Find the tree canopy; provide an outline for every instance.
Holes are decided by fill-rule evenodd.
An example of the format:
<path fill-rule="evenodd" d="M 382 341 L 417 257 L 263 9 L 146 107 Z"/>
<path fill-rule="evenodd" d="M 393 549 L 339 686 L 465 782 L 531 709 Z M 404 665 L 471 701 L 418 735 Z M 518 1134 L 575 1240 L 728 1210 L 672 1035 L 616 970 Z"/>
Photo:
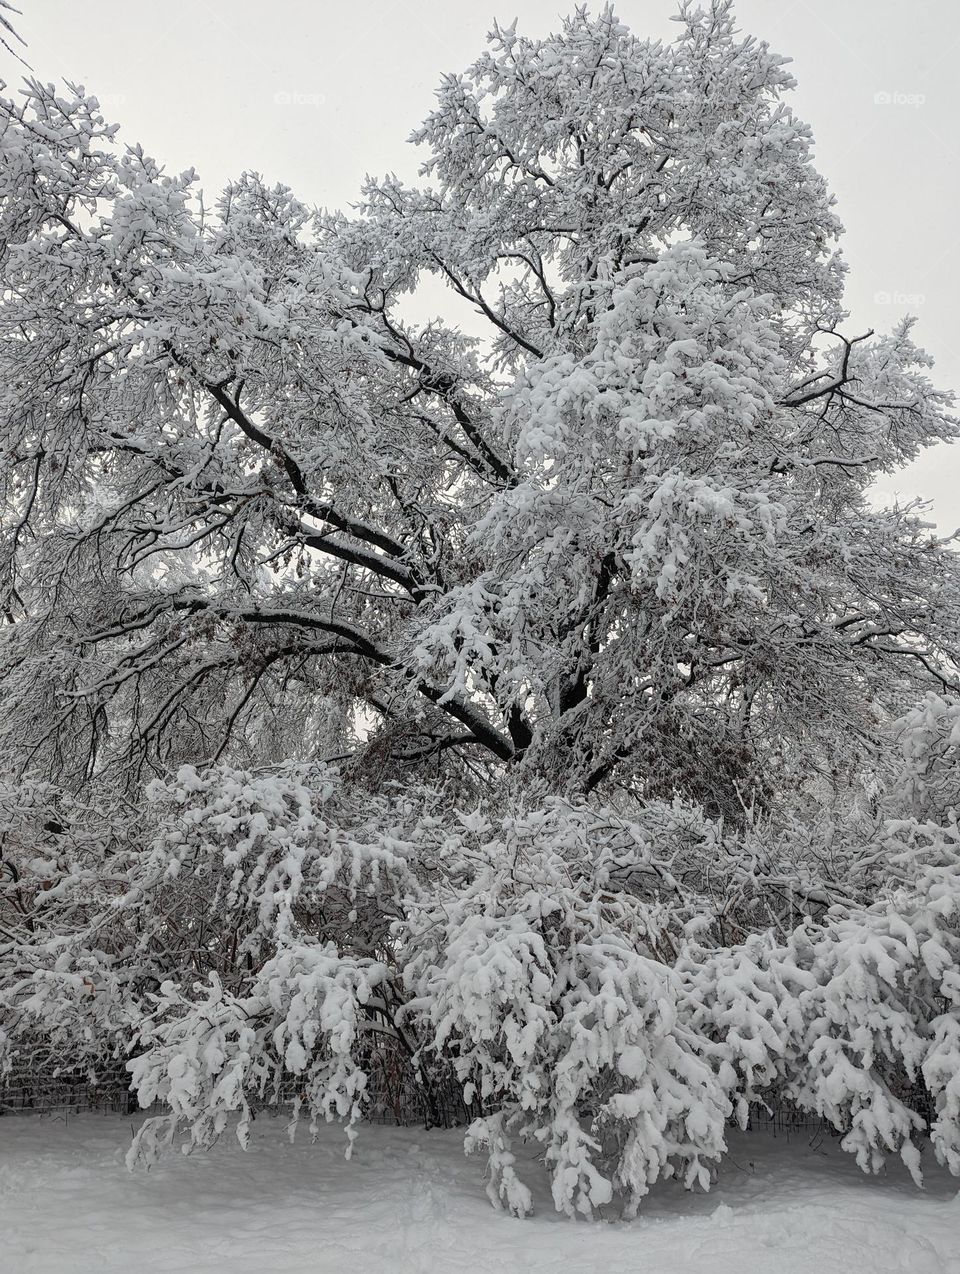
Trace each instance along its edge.
<path fill-rule="evenodd" d="M 647 793 L 677 791 L 729 812 L 743 792 L 775 785 L 785 750 L 800 748 L 807 767 L 876 739 L 877 718 L 955 680 L 957 561 L 910 509 L 873 508 L 869 483 L 956 431 L 906 320 L 886 335 L 846 333 L 836 212 L 810 157 L 810 133 L 781 100 L 792 82 L 779 56 L 736 34 L 729 6 L 685 10 L 673 45 L 638 40 L 609 10 L 594 19 L 582 11 L 542 42 L 496 28 L 489 54 L 439 88 L 437 108 L 414 138 L 427 150 L 421 187 L 370 180 L 354 217 L 318 213 L 247 173 L 206 210 L 192 172 L 168 176 L 138 148 L 122 147 L 92 98 L 32 83 L 23 99 L 3 102 L 3 302 L 0 318 L 4 468 L 4 687 L 22 711 L 4 716 L 6 750 L 75 781 L 113 763 L 134 778 L 180 759 L 350 752 L 365 736 L 396 764 L 416 767 L 445 753 L 584 793 L 610 781 Z M 430 273 L 490 324 L 487 340 L 467 340 L 452 322 L 408 323 L 403 300 Z"/>

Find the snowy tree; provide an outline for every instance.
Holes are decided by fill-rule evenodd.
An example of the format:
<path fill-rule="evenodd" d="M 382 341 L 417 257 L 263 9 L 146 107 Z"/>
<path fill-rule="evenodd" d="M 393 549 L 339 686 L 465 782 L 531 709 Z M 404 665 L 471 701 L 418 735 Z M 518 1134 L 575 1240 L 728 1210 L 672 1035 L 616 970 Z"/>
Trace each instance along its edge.
<path fill-rule="evenodd" d="M 353 751 L 359 722 L 396 762 L 514 766 L 575 792 L 618 783 L 643 795 L 681 793 L 733 817 L 742 793 L 766 796 L 794 752 L 829 770 L 838 752 L 870 749 L 878 700 L 897 716 L 926 690 L 954 686 L 956 562 L 910 509 L 874 510 L 866 497 L 871 480 L 955 432 L 906 322 L 885 336 L 844 334 L 837 216 L 809 154 L 809 133 L 781 100 L 791 81 L 779 56 L 736 33 L 727 4 L 706 11 L 685 8 L 675 44 L 641 42 L 611 13 L 575 16 L 558 35 L 536 42 L 497 28 L 490 51 L 465 76 L 448 78 L 418 139 L 428 150 L 423 188 L 372 181 L 357 219 L 320 215 L 246 174 L 206 212 L 192 172 L 166 176 L 140 149 L 122 150 L 91 97 L 32 84 L 25 98 L 3 103 L 3 217 L 4 687 L 21 712 L 4 715 L 4 748 L 12 763 L 81 780 L 114 764 L 126 777 L 235 750 L 252 761 L 283 759 L 299 735 L 304 754 Z M 491 340 L 474 344 L 444 321 L 417 327 L 404 320 L 403 296 L 430 272 L 489 321 Z M 264 756 L 278 714 L 288 727 Z"/>
<path fill-rule="evenodd" d="M 849 328 L 834 202 L 812 162 L 810 130 L 789 110 L 786 60 L 737 30 L 727 0 L 682 6 L 672 44 L 638 39 L 608 7 L 538 41 L 495 26 L 486 55 L 439 86 L 436 108 L 413 138 L 426 153 L 419 184 L 370 179 L 352 216 L 309 209 L 285 188 L 244 173 L 209 207 L 191 170 L 172 175 L 119 135 L 84 89 L 32 82 L 0 103 L 0 593 L 0 1067 L 41 1037 L 73 1066 L 127 1058 L 141 1101 L 164 1100 L 170 1115 L 143 1128 L 137 1154 L 183 1134 L 197 1146 L 291 1096 L 312 1120 L 362 1116 L 375 1061 L 396 1048 L 427 1102 L 452 1080 L 471 1119 L 468 1144 L 489 1150 L 491 1197 L 522 1213 L 530 1206 L 510 1138 L 540 1146 L 560 1210 L 588 1213 L 616 1198 L 632 1213 L 660 1175 L 707 1185 L 729 1120 L 755 1101 L 784 1098 L 832 1119 L 867 1169 L 896 1152 L 916 1171 L 915 1142 L 927 1122 L 942 1160 L 958 1171 L 956 769 L 960 575 L 953 545 L 934 536 L 919 504 L 877 508 L 871 484 L 958 430 L 907 318 L 882 335 Z M 446 316 L 415 324 L 407 300 L 429 275 L 447 286 Z M 469 340 L 457 326 L 459 306 L 485 321 L 487 336 Z"/>

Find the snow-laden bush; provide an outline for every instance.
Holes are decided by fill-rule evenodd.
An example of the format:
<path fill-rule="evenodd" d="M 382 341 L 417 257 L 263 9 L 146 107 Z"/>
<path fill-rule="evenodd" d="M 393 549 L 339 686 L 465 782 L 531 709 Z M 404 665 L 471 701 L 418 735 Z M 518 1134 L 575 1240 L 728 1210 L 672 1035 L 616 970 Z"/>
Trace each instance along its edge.
<path fill-rule="evenodd" d="M 297 1079 L 312 1109 L 348 1113 L 342 1094 L 363 1089 L 350 1055 L 356 1040 L 348 1028 L 347 1002 L 362 1002 L 376 974 L 393 915 L 384 902 L 408 876 L 401 839 L 391 840 L 383 804 L 367 802 L 363 813 L 378 822 L 378 840 L 362 839 L 363 818 L 333 799 L 339 787 L 324 768 L 293 765 L 249 773 L 225 765 L 201 771 L 185 766 L 166 781 L 153 781 L 139 822 L 104 810 L 99 820 L 49 791 L 27 789 L 15 811 L 10 790 L 5 795 L 10 814 L 5 863 L 12 880 L 5 889 L 3 919 L 11 940 L 0 947 L 0 1003 L 9 1063 L 18 1049 L 41 1037 L 73 1067 L 148 1049 L 133 1065 L 133 1077 L 144 1105 L 162 1098 L 201 1144 L 222 1128 L 221 1110 L 249 1114 L 248 1097 L 280 1081 L 257 1050 L 266 1046 L 266 1020 L 278 1067 Z M 347 1069 L 321 1084 L 316 1078 L 318 1031 Z M 55 847 L 37 844 L 37 821 L 58 828 Z M 257 1020 L 262 1042 L 250 1052 L 246 1022 Z M 409 802 L 397 799 L 391 813 L 400 822 L 409 815 Z M 329 802 L 353 834 L 323 817 Z M 52 823 L 51 800 L 63 822 Z M 330 1086 L 341 1085 L 331 1107 Z"/>
<path fill-rule="evenodd" d="M 760 935 L 738 949 L 691 953 L 680 965 L 686 988 L 685 1002 L 697 1029 L 712 1035 L 737 1074 L 736 1095 L 740 1107 L 773 1094 L 826 1119 L 843 1135 L 842 1144 L 866 1171 L 877 1171 L 890 1153 L 899 1154 L 919 1185 L 921 1178 L 918 1142 L 927 1129 L 924 1106 L 930 1100 L 935 1114 L 928 1132 L 938 1158 L 953 1172 L 960 1172 L 960 832 L 955 821 L 945 826 L 908 820 L 887 825 L 891 860 L 903 879 L 869 907 L 837 908 L 818 924 L 802 923 L 783 943 Z"/>
<path fill-rule="evenodd" d="M 467 1147 L 489 1149 L 490 1195 L 520 1215 L 530 1210 L 532 1197 L 515 1172 L 509 1138 L 530 1139 L 543 1150 L 558 1211 L 589 1213 L 620 1192 L 632 1214 L 655 1179 L 678 1174 L 688 1184 L 708 1182 L 708 1164 L 720 1156 L 729 1103 L 705 1053 L 704 1040 L 677 1016 L 679 982 L 670 965 L 677 935 L 669 931 L 675 918 L 664 904 L 647 902 L 631 885 L 631 866 L 643 871 L 640 855 L 632 863 L 615 853 L 588 812 L 557 807 L 503 821 L 464 820 L 478 846 L 471 856 L 457 843 L 453 858 L 472 864 L 468 881 L 449 879 L 411 909 L 405 925 L 404 975 L 412 997 L 404 1013 L 425 1025 L 423 1053 L 451 1056 L 469 1101 L 476 1094 L 489 1112 L 468 1129 Z"/>
<path fill-rule="evenodd" d="M 143 1107 L 161 1099 L 172 1113 L 144 1125 L 131 1153 L 148 1155 L 183 1127 L 192 1145 L 210 1145 L 236 1114 L 238 1137 L 247 1140 L 252 1101 L 277 1104 L 295 1088 L 294 1116 L 305 1106 L 314 1125 L 317 1118 L 357 1120 L 367 1079 L 357 1060 L 362 1033 L 376 1016 L 369 1004 L 375 987 L 387 980 L 388 938 L 390 911 L 381 904 L 411 885 L 404 841 L 392 842 L 385 825 L 374 839 L 362 839 L 363 821 L 344 804 L 337 776 L 321 767 L 290 766 L 252 773 L 221 766 L 201 772 L 185 766 L 168 782 L 154 781 L 147 793 L 158 824 L 153 845 L 138 863 L 137 882 L 120 904 L 136 908 L 143 903 L 162 929 L 192 936 L 201 948 L 196 970 L 206 978 L 189 986 L 168 977 L 133 1039 L 132 1081 Z M 386 815 L 382 802 L 366 810 Z M 402 816 L 402 800 L 393 809 Z"/>
<path fill-rule="evenodd" d="M 861 854 L 873 866 L 853 893 L 824 875 L 792 820 L 732 833 L 682 802 L 639 806 L 632 816 L 599 804 L 545 798 L 533 809 L 515 797 L 465 813 L 446 807 L 444 793 L 424 788 L 371 800 L 327 767 L 286 766 L 253 772 L 222 765 L 156 780 L 136 820 L 113 809 L 76 806 L 51 789 L 6 790 L 7 858 L 16 886 L 5 890 L 0 1006 L 6 1058 L 40 1038 L 69 1068 L 127 1056 L 139 1102 L 168 1108 L 143 1126 L 130 1157 L 147 1159 L 168 1143 L 207 1147 L 230 1125 L 244 1142 L 257 1108 L 292 1105 L 294 1118 L 342 1120 L 351 1138 L 370 1098 L 370 1079 L 391 1047 L 407 1057 L 411 1080 L 427 1095 L 452 1070 L 472 1118 L 465 1145 L 487 1153 L 490 1198 L 522 1215 L 533 1201 L 515 1153 L 521 1143 L 546 1163 L 557 1209 L 590 1215 L 609 1203 L 633 1214 L 653 1182 L 670 1175 L 707 1188 L 731 1118 L 745 1122 L 750 1102 L 786 1101 L 831 1121 L 866 1171 L 897 1153 L 919 1179 L 918 1145 L 928 1131 L 939 1159 L 960 1171 L 960 837 L 956 823 L 891 820 Z M 40 851 L 34 843 L 45 825 L 60 844 Z"/>
<path fill-rule="evenodd" d="M 42 1056 L 61 1059 L 64 1070 L 84 1069 L 94 1081 L 123 1051 L 143 1012 L 144 968 L 119 957 L 128 950 L 129 938 L 123 915 L 115 906 L 128 887 L 132 857 L 129 845 L 138 841 L 143 825 L 138 813 L 118 801 L 81 800 L 50 785 L 29 780 L 0 782 L 0 1078 L 22 1056 L 29 1057 L 42 1042 Z"/>
<path fill-rule="evenodd" d="M 257 971 L 244 995 L 230 994 L 214 972 L 206 985 L 197 983 L 187 995 L 171 981 L 162 986 L 154 1009 L 137 1031 L 136 1047 L 145 1049 L 129 1065 L 141 1106 L 163 1101 L 171 1113 L 144 1121 L 128 1153 L 131 1164 L 171 1143 L 181 1127 L 188 1131 L 189 1144 L 209 1147 L 232 1122 L 242 1145 L 248 1144 L 252 1101 L 280 1105 L 285 1097 L 284 1081 L 293 1077 L 300 1088 L 293 1102 L 294 1125 L 304 1104 L 310 1113 L 313 1132 L 319 1117 L 343 1120 L 352 1141 L 354 1124 L 361 1115 L 366 1076 L 356 1060 L 365 1011 L 386 970 L 381 964 L 342 956 L 332 945 L 302 943 L 282 948 Z"/>

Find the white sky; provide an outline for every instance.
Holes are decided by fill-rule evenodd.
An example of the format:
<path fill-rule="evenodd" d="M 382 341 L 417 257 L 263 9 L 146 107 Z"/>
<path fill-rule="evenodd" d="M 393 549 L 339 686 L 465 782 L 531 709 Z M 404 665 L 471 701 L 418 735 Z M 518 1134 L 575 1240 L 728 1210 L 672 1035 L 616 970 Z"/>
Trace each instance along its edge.
<path fill-rule="evenodd" d="M 129 143 L 138 141 L 172 171 L 195 166 L 209 195 L 246 168 L 287 183 L 305 201 L 336 208 L 352 201 L 366 172 L 414 176 L 419 152 L 403 142 L 432 106 L 432 92 L 443 72 L 464 69 L 481 50 L 492 19 L 513 20 L 530 36 L 554 30 L 575 0 L 378 0 L 349 4 L 335 0 L 117 0 L 17 0 L 25 12 L 16 25 L 28 42 L 27 58 L 42 80 L 70 78 L 96 94 Z M 906 311 L 918 315 L 917 340 L 936 358 L 935 383 L 960 391 L 959 325 L 955 313 L 960 284 L 957 208 L 960 194 L 960 143 L 957 66 L 960 49 L 959 0 L 738 0 L 739 25 L 794 59 L 794 109 L 813 127 L 818 164 L 835 194 L 846 231 L 843 248 L 851 268 L 847 296 L 852 329 L 887 328 Z M 960 451 L 938 447 L 882 488 L 886 491 L 930 498 L 941 532 L 960 526 Z M 672 37 L 673 0 L 620 0 L 617 13 L 639 34 Z M 11 83 L 20 77 L 15 62 L 0 50 L 0 68 Z"/>

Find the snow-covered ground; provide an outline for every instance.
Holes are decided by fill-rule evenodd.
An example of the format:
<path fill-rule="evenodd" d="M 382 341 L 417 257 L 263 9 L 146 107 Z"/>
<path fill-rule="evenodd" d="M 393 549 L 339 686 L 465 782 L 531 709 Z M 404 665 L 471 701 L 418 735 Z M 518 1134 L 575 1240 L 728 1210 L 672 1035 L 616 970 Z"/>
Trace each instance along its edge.
<path fill-rule="evenodd" d="M 821 1144 L 762 1133 L 736 1138 L 732 1154 L 711 1194 L 688 1194 L 670 1184 L 656 1188 L 637 1222 L 573 1223 L 555 1215 L 544 1189 L 536 1216 L 520 1222 L 492 1210 L 484 1194 L 480 1161 L 463 1157 L 460 1134 L 375 1127 L 362 1128 L 351 1162 L 344 1161 L 342 1133 L 327 1128 L 315 1145 L 305 1135 L 290 1147 L 280 1119 L 258 1119 L 248 1154 L 227 1138 L 210 1153 L 171 1155 L 150 1171 L 130 1174 L 122 1163 L 133 1125 L 120 1117 L 88 1115 L 66 1119 L 5 1117 L 0 1121 L 0 1269 L 5 1274 L 195 1274 L 212 1271 L 234 1274 L 380 1274 L 488 1272 L 492 1274 L 631 1274 L 960 1274 L 960 1202 L 956 1183 L 931 1166 L 926 1191 L 918 1192 L 899 1168 L 868 1180 L 829 1138 Z"/>

